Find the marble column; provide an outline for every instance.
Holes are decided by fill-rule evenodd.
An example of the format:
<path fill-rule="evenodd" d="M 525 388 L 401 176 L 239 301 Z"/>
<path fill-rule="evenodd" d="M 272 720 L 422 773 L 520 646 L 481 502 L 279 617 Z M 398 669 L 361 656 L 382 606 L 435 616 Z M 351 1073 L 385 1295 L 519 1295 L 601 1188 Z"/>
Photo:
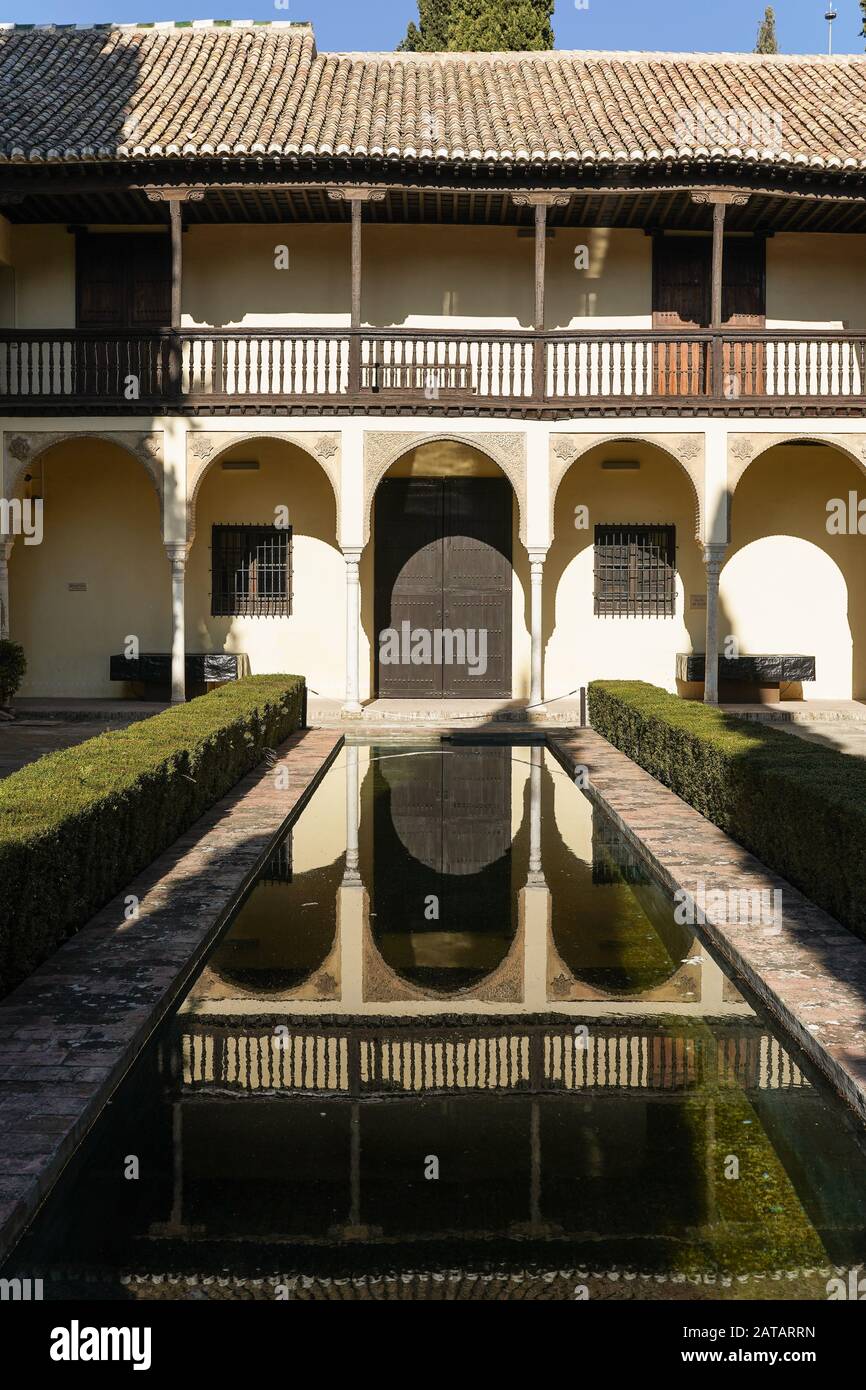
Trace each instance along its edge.
<path fill-rule="evenodd" d="M 165 547 L 171 565 L 172 617 L 171 661 L 171 700 L 172 704 L 183 703 L 186 699 L 185 670 L 185 569 L 189 547 L 187 542 L 168 542 Z"/>
<path fill-rule="evenodd" d="M 359 667 L 360 641 L 360 582 L 359 573 L 360 551 L 343 551 L 346 564 L 346 697 L 342 709 L 344 715 L 355 716 L 361 714 Z"/>
<path fill-rule="evenodd" d="M 705 652 L 705 679 L 704 702 L 712 704 L 718 704 L 718 647 L 719 643 L 718 622 L 719 588 L 720 575 L 724 560 L 726 545 L 719 543 L 708 543 L 703 546 L 703 557 L 706 570 L 706 629 Z"/>
<path fill-rule="evenodd" d="M 531 583 L 530 606 L 530 629 L 531 645 L 530 668 L 530 706 L 543 711 L 543 633 L 542 628 L 543 570 L 546 552 L 542 551 L 530 551 L 530 575 Z"/>

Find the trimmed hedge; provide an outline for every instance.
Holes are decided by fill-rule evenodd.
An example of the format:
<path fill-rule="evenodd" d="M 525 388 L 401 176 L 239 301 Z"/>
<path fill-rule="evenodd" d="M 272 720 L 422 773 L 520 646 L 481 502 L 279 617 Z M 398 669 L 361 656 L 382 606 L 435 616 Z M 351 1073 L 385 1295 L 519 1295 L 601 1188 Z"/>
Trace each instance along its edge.
<path fill-rule="evenodd" d="M 866 935 L 866 760 L 779 731 L 758 721 L 740 720 L 704 703 L 685 701 L 644 682 L 596 681 L 589 686 L 589 714 L 592 727 L 633 760 L 861 937 Z"/>
<path fill-rule="evenodd" d="M 303 722 L 305 686 L 300 676 L 251 676 L 154 716 L 44 757 L 0 781 L 0 992 L 4 993 L 18 983 L 192 825 L 194 821 Z"/>

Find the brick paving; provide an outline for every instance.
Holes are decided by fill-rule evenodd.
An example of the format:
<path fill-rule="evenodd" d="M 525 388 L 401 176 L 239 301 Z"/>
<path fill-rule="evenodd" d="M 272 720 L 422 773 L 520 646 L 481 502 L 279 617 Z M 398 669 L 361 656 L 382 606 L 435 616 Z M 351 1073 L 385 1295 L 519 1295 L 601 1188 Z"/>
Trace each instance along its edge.
<path fill-rule="evenodd" d="M 0 1260 L 7 1254 L 132 1061 L 178 996 L 216 935 L 235 899 L 253 878 L 291 814 L 299 809 L 343 743 L 341 734 L 320 730 L 296 732 L 280 749 L 274 768 L 252 772 L 0 1005 Z M 138 896 L 142 907 L 137 921 L 123 919 L 126 895 Z M 288 789 L 279 788 L 275 770 L 283 763 L 288 771 Z"/>
<path fill-rule="evenodd" d="M 590 729 L 548 734 L 549 746 L 572 776 L 577 765 L 588 767 L 590 797 L 599 802 L 672 892 L 682 888 L 695 897 L 701 881 L 707 891 L 782 890 L 782 921 L 771 925 L 755 923 L 737 925 L 711 920 L 701 929 L 718 952 L 744 977 L 755 995 L 797 1041 L 804 1052 L 860 1117 L 866 1120 L 866 944 L 602 738 Z"/>

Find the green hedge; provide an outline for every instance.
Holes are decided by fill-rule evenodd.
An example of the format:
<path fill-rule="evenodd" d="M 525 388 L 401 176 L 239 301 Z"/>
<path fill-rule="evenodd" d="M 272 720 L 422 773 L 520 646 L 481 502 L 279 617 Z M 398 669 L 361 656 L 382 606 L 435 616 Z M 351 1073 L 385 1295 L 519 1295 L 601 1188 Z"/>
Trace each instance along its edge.
<path fill-rule="evenodd" d="M 36 761 L 0 782 L 0 992 L 5 993 L 29 973 L 189 827 L 195 820 L 303 722 L 304 682 L 299 676 L 251 676 L 120 730 L 114 730 Z"/>
<path fill-rule="evenodd" d="M 785 733 L 756 721 L 737 719 L 713 707 L 681 699 L 644 682 L 597 681 L 589 686 L 589 711 L 591 727 L 860 936 L 866 936 L 866 761 Z"/>

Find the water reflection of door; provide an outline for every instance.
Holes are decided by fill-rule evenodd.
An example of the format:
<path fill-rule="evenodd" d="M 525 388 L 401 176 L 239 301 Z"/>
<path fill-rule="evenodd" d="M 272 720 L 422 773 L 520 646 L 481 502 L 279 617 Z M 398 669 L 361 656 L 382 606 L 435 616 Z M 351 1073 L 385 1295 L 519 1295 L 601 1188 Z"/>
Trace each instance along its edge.
<path fill-rule="evenodd" d="M 384 960 L 396 973 L 417 986 L 447 993 L 474 986 L 492 972 L 508 954 L 516 925 L 511 888 L 511 750 L 505 746 L 456 750 L 443 756 L 408 755 L 382 759 L 374 764 L 374 846 L 371 906 L 374 939 Z"/>

